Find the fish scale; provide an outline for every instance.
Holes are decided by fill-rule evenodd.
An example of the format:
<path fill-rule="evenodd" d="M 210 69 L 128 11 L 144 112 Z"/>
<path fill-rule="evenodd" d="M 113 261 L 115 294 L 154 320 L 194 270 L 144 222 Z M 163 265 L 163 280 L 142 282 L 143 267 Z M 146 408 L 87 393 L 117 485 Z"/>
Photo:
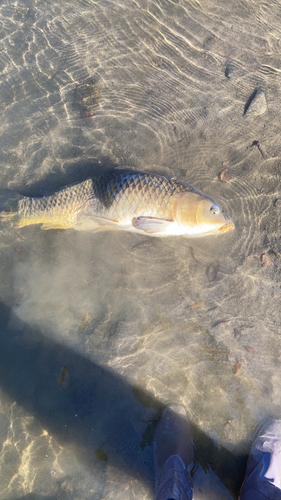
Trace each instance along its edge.
<path fill-rule="evenodd" d="M 129 212 L 132 217 L 143 215 L 158 217 L 171 218 L 171 212 L 173 203 L 172 196 L 177 193 L 186 191 L 186 186 L 173 180 L 168 180 L 163 177 L 151 174 L 137 173 L 131 173 L 129 174 L 121 174 L 113 179 L 105 189 L 107 190 L 106 202 L 107 212 L 103 206 L 97 215 L 119 220 L 120 216 L 124 216 L 124 211 Z"/>
<path fill-rule="evenodd" d="M 88 180 L 80 184 L 65 188 L 59 191 L 53 195 L 40 198 L 34 198 L 24 197 L 19 201 L 18 208 L 18 215 L 20 218 L 20 225 L 23 226 L 27 224 L 39 223 L 40 222 L 47 223 L 51 221 L 66 227 L 72 227 L 76 221 L 76 216 L 84 202 L 91 196 L 93 191 L 92 184 L 92 180 Z"/>

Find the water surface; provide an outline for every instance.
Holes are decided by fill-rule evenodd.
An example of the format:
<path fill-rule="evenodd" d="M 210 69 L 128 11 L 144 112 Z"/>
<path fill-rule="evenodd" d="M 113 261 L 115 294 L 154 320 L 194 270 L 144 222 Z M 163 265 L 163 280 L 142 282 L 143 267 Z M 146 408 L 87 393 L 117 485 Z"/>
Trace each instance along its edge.
<path fill-rule="evenodd" d="M 237 498 L 255 427 L 266 415 L 281 417 L 280 365 L 280 282 L 281 258 L 279 185 L 281 168 L 280 151 L 280 2 L 259 1 L 130 1 L 2 1 L 0 9 L 0 98 L 1 116 L 0 133 L 1 185 L 31 195 L 43 195 L 64 185 L 119 166 L 158 173 L 192 184 L 217 200 L 236 223 L 236 233 L 196 240 L 180 238 L 157 239 L 126 233 L 81 233 L 70 230 L 41 231 L 39 226 L 17 229 L 1 222 L 0 233 L 1 364 L 0 377 L 1 500 L 29 499 L 153 499 L 153 465 L 151 444 L 155 422 L 165 404 L 173 401 L 184 405 L 193 424 L 196 449 L 194 498 Z M 265 93 L 269 110 L 262 116 L 244 116 L 245 105 L 255 90 L 261 88 Z"/>

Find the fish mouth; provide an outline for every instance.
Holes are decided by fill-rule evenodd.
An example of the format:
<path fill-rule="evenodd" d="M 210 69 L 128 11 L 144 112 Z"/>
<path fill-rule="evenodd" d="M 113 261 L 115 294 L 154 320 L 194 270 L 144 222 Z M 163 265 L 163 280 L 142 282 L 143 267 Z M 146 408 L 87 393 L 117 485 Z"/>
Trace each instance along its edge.
<path fill-rule="evenodd" d="M 227 223 L 220 228 L 219 231 L 220 233 L 224 233 L 230 230 L 234 230 L 235 229 L 235 225 L 231 218 L 225 214 L 224 213 L 226 220 L 227 218 Z"/>

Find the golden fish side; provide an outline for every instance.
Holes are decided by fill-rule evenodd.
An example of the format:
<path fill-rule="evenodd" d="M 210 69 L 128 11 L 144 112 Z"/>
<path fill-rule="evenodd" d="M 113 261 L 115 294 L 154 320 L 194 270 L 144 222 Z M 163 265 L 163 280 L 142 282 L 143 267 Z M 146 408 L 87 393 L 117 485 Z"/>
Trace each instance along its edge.
<path fill-rule="evenodd" d="M 89 207 L 100 217 L 107 217 L 113 220 L 120 221 L 127 219 L 131 220 L 132 218 L 141 216 L 154 217 L 161 219 L 173 219 L 173 212 L 174 196 L 187 190 L 187 188 L 193 189 L 192 187 L 171 179 L 167 179 L 161 176 L 152 174 L 137 172 L 120 174 L 106 183 L 102 177 L 94 186 L 94 198 L 93 202 Z M 102 201 L 97 206 L 94 202 L 95 199 Z"/>
<path fill-rule="evenodd" d="M 121 174 L 115 172 L 103 176 L 95 180 L 89 179 L 83 182 L 63 189 L 50 196 L 39 198 L 29 198 L 12 191 L 5 191 L 0 198 L 0 217 L 8 218 L 19 227 L 31 224 L 43 224 L 42 229 L 61 228 L 73 228 L 79 230 L 121 229 L 145 233 L 155 236 L 184 235 L 193 236 L 199 236 L 227 231 L 234 228 L 234 224 L 215 201 L 192 186 L 178 181 L 153 174 L 137 172 L 128 172 Z"/>
<path fill-rule="evenodd" d="M 20 227 L 33 224 L 43 224 L 43 229 L 56 228 L 74 228 L 77 222 L 77 217 L 86 201 L 93 192 L 91 179 L 87 181 L 65 188 L 49 196 L 35 198 L 23 196 L 14 191 L 6 190 L 0 193 L 0 217 L 10 219 L 15 226 Z"/>

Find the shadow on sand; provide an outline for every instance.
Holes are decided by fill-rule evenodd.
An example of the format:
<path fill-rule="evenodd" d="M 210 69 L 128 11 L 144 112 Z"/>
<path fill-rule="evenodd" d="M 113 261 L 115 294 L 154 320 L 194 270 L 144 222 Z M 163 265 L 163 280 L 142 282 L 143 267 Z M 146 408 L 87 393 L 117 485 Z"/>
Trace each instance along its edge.
<path fill-rule="evenodd" d="M 140 388 L 132 390 L 132 386 L 123 378 L 108 369 L 102 367 L 65 346 L 57 344 L 33 329 L 29 325 L 22 323 L 20 331 L 9 326 L 12 309 L 0 302 L 0 386 L 9 396 L 37 419 L 50 435 L 54 435 L 61 445 L 68 443 L 73 444 L 79 455 L 79 462 L 89 468 L 98 461 L 95 454 L 101 433 L 105 443 L 115 450 L 116 467 L 125 469 L 127 473 L 149 484 L 152 492 L 154 485 L 152 447 L 147 448 L 144 458 L 143 449 L 152 442 L 155 425 L 164 406 L 162 402 Z M 246 463 L 246 456 L 235 456 L 224 448 L 218 449 L 208 437 L 192 425 L 196 450 L 196 459 L 207 472 L 209 465 L 235 497 L 238 493 L 242 481 Z M 67 388 L 62 387 L 55 376 L 64 364 L 69 372 L 70 382 Z M 137 432 L 132 422 L 142 423 L 138 427 L 146 430 Z M 33 494 L 28 494 L 24 499 L 32 500 L 36 498 Z M 72 418 L 77 414 L 79 418 Z"/>

